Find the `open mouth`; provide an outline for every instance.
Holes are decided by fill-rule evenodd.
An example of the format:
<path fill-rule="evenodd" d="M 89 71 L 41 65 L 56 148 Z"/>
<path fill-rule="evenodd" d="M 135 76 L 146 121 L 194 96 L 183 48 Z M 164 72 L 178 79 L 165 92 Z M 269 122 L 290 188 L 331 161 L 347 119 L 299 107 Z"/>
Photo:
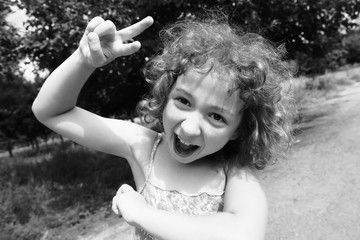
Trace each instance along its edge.
<path fill-rule="evenodd" d="M 174 146 L 175 152 L 179 155 L 183 157 L 187 157 L 189 156 L 196 151 L 199 147 L 200 146 L 190 144 L 185 141 L 181 139 L 176 135 L 175 136 L 175 141 Z"/>

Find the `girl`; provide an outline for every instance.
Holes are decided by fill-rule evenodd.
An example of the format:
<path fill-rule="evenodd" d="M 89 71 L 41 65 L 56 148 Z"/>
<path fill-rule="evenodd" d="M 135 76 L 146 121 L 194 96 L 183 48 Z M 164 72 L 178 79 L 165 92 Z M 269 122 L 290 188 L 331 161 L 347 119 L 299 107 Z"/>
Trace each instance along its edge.
<path fill-rule="evenodd" d="M 135 239 L 232 239 L 253 240 L 264 239 L 267 215 L 267 205 L 265 195 L 254 173 L 254 169 L 262 169 L 270 161 L 277 158 L 281 149 L 290 139 L 290 118 L 286 108 L 285 93 L 282 89 L 282 82 L 291 78 L 291 73 L 280 60 L 283 51 L 273 47 L 258 35 L 238 33 L 223 20 L 182 21 L 161 33 L 165 45 L 162 53 L 147 64 L 144 70 L 146 79 L 154 86 L 150 96 L 144 100 L 139 108 L 145 122 L 153 126 L 156 131 L 131 122 L 101 117 L 75 106 L 77 97 L 86 80 L 95 69 L 108 63 L 117 57 L 132 54 L 140 48 L 140 42 L 125 43 L 142 32 L 153 23 L 152 17 L 148 17 L 130 27 L 117 31 L 113 23 L 97 17 L 90 21 L 76 51 L 48 77 L 33 104 L 33 112 L 40 121 L 53 130 L 87 147 L 126 158 L 132 169 L 137 191 L 126 185 L 121 186 L 113 200 L 113 212 L 122 215 L 127 222 L 135 227 Z"/>

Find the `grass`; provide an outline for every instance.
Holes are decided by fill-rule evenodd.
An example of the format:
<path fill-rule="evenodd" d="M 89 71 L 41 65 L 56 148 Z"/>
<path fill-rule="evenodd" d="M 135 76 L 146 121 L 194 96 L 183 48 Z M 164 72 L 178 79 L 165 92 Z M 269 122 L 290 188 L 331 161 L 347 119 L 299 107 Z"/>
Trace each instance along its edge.
<path fill-rule="evenodd" d="M 109 206 L 117 188 L 124 182 L 133 185 L 133 180 L 129 166 L 125 160 L 112 156 L 91 151 L 79 146 L 74 146 L 68 143 L 64 146 L 60 144 L 54 144 L 42 150 L 41 154 L 35 156 L 33 151 L 29 150 L 18 154 L 14 159 L 2 158 L 0 170 L 0 216 L 0 239 L 66 239 L 62 234 L 67 229 L 80 223 L 93 214 L 99 212 L 111 213 Z"/>
<path fill-rule="evenodd" d="M 345 87 L 353 84 L 360 81 L 360 68 L 358 67 L 356 68 L 351 68 L 344 70 L 330 73 L 330 72 L 323 75 L 311 77 L 307 77 L 303 76 L 299 77 L 294 80 L 294 88 L 293 90 L 294 96 L 293 96 L 298 107 L 301 116 L 302 109 L 310 105 L 317 103 L 322 102 L 327 99 L 332 98 L 336 96 L 337 92 Z"/>
<path fill-rule="evenodd" d="M 319 107 L 327 100 L 336 97 L 339 91 L 360 81 L 360 67 L 354 67 L 334 72 L 330 72 L 323 75 L 310 77 L 302 76 L 294 79 L 293 86 L 293 95 L 297 109 L 297 115 L 295 119 L 295 134 L 297 135 L 301 133 L 303 129 L 306 129 L 311 121 L 326 114 L 326 109 Z"/>

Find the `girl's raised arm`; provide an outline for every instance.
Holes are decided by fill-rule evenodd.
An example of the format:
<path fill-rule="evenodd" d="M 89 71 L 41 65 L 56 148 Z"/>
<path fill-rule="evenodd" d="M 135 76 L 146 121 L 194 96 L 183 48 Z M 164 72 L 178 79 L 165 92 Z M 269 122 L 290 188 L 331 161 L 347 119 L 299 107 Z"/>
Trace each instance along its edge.
<path fill-rule="evenodd" d="M 122 121 L 106 119 L 86 111 L 75 106 L 80 91 L 86 81 L 95 69 L 108 63 L 120 56 L 129 55 L 137 51 L 140 47 L 140 43 L 136 41 L 131 43 L 124 43 L 138 35 L 153 23 L 152 17 L 148 17 L 137 23 L 121 30 L 117 31 L 114 24 L 110 21 L 104 21 L 101 17 L 96 17 L 90 21 L 80 42 L 78 49 L 65 61 L 47 78 L 33 104 L 32 109 L 38 120 L 51 129 L 83 145 L 102 151 L 126 157 L 130 154 L 129 148 L 134 132 L 130 131 L 146 131 L 136 125 Z M 114 144 L 119 148 L 114 150 Z"/>

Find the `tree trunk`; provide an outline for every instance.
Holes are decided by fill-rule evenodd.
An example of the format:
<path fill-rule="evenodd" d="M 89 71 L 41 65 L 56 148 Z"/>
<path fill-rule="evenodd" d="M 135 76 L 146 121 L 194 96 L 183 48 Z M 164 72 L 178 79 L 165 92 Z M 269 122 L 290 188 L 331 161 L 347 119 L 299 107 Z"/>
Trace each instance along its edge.
<path fill-rule="evenodd" d="M 37 138 L 35 138 L 34 141 L 37 153 L 38 151 L 39 153 L 40 146 L 39 148 L 39 143 Z"/>
<path fill-rule="evenodd" d="M 13 156 L 13 151 L 12 153 L 13 147 L 13 145 L 11 140 L 8 140 L 7 144 L 7 148 L 10 158 L 14 157 Z"/>

